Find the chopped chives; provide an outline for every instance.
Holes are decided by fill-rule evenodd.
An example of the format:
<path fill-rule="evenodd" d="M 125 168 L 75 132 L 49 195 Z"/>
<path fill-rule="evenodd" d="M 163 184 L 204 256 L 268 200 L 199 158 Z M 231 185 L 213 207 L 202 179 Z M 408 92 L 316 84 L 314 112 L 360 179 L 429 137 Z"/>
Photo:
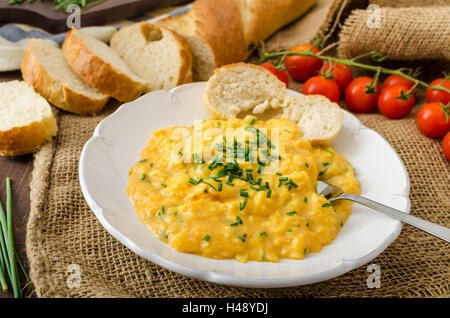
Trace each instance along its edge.
<path fill-rule="evenodd" d="M 308 198 L 306 197 L 304 197 L 304 203 L 307 203 L 308 202 Z"/>
<path fill-rule="evenodd" d="M 325 167 L 329 165 L 331 163 L 327 162 L 322 162 L 322 165 Z"/>
<path fill-rule="evenodd" d="M 253 125 L 256 121 L 257 120 L 256 117 L 253 117 L 250 122 L 250 125 Z"/>
<path fill-rule="evenodd" d="M 208 242 L 209 241 L 211 237 L 209 235 L 205 235 L 203 239 L 204 240 Z"/>
<path fill-rule="evenodd" d="M 231 227 L 236 226 L 240 223 L 236 222 L 235 223 L 231 223 L 230 225 Z"/>
<path fill-rule="evenodd" d="M 239 239 L 243 242 L 245 242 L 247 235 L 248 234 L 243 234 L 242 236 L 238 236 Z"/>
<path fill-rule="evenodd" d="M 268 235 L 266 231 L 262 231 L 264 232 L 260 232 L 259 235 L 260 236 L 267 236 Z"/>
<path fill-rule="evenodd" d="M 239 206 L 239 211 L 243 210 L 245 207 L 248 201 L 248 198 L 246 198 L 242 204 L 240 201 Z"/>
<path fill-rule="evenodd" d="M 309 164 L 307 163 L 305 163 L 306 168 L 309 168 Z"/>
<path fill-rule="evenodd" d="M 145 162 L 149 159 L 143 159 L 138 162 L 142 163 Z"/>
<path fill-rule="evenodd" d="M 168 238 L 168 234 L 161 232 L 160 235 L 161 238 L 166 239 Z"/>
<path fill-rule="evenodd" d="M 281 176 L 282 176 L 282 173 L 277 172 L 276 175 Z"/>
<path fill-rule="evenodd" d="M 140 179 L 141 181 L 145 179 L 146 177 L 146 173 L 143 173 L 140 177 Z"/>
<path fill-rule="evenodd" d="M 292 232 L 292 229 L 288 229 L 288 230 L 285 231 L 287 232 Z"/>
<path fill-rule="evenodd" d="M 178 214 L 178 212 L 176 210 L 174 213 L 173 211 L 173 216 L 177 216 Z"/>
<path fill-rule="evenodd" d="M 303 251 L 304 256 L 305 255 L 307 251 L 307 250 L 306 246 Z"/>
<path fill-rule="evenodd" d="M 325 208 L 333 206 L 330 204 L 332 203 L 325 203 L 321 206 Z"/>
<path fill-rule="evenodd" d="M 249 193 L 245 191 L 247 190 L 242 190 L 244 189 L 240 190 L 240 196 L 244 197 L 248 197 L 249 195 L 247 194 Z"/>
<path fill-rule="evenodd" d="M 219 183 L 218 186 L 218 191 L 221 192 L 222 190 L 222 183 Z"/>
<path fill-rule="evenodd" d="M 239 224 L 242 224 L 243 223 L 242 219 L 238 216 L 236 216 L 236 219 Z"/>
<path fill-rule="evenodd" d="M 272 190 L 269 189 L 267 193 L 267 198 L 270 198 L 272 193 Z"/>
<path fill-rule="evenodd" d="M 289 179 L 286 177 L 282 177 L 278 179 L 280 180 L 278 181 L 286 181 Z"/>
<path fill-rule="evenodd" d="M 190 178 L 189 182 L 195 185 L 196 185 L 203 181 L 203 179 L 201 178 L 198 180 L 197 180 Z"/>
<path fill-rule="evenodd" d="M 167 187 L 167 185 L 163 183 L 159 184 L 162 186 L 160 187 Z"/>
<path fill-rule="evenodd" d="M 291 216 L 297 214 L 297 212 L 295 211 L 290 211 L 292 212 L 288 212 L 287 215 Z"/>

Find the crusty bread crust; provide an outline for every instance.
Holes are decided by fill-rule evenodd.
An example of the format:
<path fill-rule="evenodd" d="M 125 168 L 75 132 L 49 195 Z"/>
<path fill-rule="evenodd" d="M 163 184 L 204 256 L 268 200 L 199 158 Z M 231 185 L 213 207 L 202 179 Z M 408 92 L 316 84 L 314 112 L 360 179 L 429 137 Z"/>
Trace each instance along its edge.
<path fill-rule="evenodd" d="M 259 40 L 263 41 L 283 26 L 293 21 L 312 7 L 318 0 L 280 0 L 272 1 L 248 0 L 246 1 L 239 1 L 241 4 L 241 13 L 244 23 L 245 37 L 247 45 L 254 41 Z"/>
<path fill-rule="evenodd" d="M 194 80 L 207 80 L 212 74 L 213 69 L 220 66 L 246 60 L 252 51 L 248 49 L 249 44 L 256 40 L 264 40 L 270 35 L 283 26 L 291 22 L 307 11 L 311 6 L 315 4 L 317 0 L 282 0 L 272 1 L 250 0 L 230 0 L 224 1 L 196 0 L 189 11 L 181 15 L 160 20 L 155 24 L 164 26 L 180 34 L 187 39 L 192 38 L 201 39 L 209 49 L 214 61 L 206 61 L 213 66 L 209 67 L 211 74 L 204 74 L 198 70 L 198 63 L 194 62 Z M 205 59 L 204 52 L 193 50 L 194 61 L 200 56 Z"/>
<path fill-rule="evenodd" d="M 131 101 L 139 97 L 145 91 L 145 84 L 134 80 L 117 70 L 110 64 L 106 62 L 94 53 L 81 38 L 76 35 L 74 28 L 67 33 L 62 48 L 67 61 L 71 68 L 84 80 L 104 94 L 109 95 L 120 101 L 125 102 Z"/>
<path fill-rule="evenodd" d="M 78 114 L 87 115 L 94 115 L 101 111 L 110 97 L 106 96 L 102 99 L 96 100 L 84 95 L 77 93 L 49 74 L 45 67 L 40 63 L 32 53 L 31 45 L 31 41 L 30 39 L 21 67 L 23 79 L 41 95 L 51 103 L 64 110 Z"/>
<path fill-rule="evenodd" d="M 111 39 L 110 45 L 113 49 L 117 50 L 117 43 L 120 41 L 129 41 L 129 37 L 125 37 L 132 32 L 141 32 L 142 36 L 147 33 L 150 33 L 155 30 L 159 30 L 162 34 L 162 36 L 170 38 L 176 45 L 180 61 L 180 67 L 176 76 L 176 80 L 175 85 L 179 85 L 192 82 L 192 56 L 191 49 L 183 37 L 167 28 L 162 26 L 157 26 L 145 21 L 128 25 L 117 32 Z M 154 83 L 149 83 L 147 91 L 149 91 L 155 86 Z M 122 53 L 118 50 L 119 55 L 127 62 Z"/>
<path fill-rule="evenodd" d="M 177 41 L 177 46 L 179 47 L 179 51 L 182 62 L 180 67 L 177 85 L 180 85 L 185 83 L 189 83 L 193 81 L 192 72 L 192 54 L 190 46 L 187 43 L 180 35 L 166 28 L 161 27 L 164 31 L 171 34 Z"/>
<path fill-rule="evenodd" d="M 33 122 L 27 126 L 15 127 L 6 131 L 0 131 L 0 155 L 7 156 L 15 156 L 27 154 L 38 150 L 46 141 L 51 139 L 56 134 L 58 129 L 55 118 L 51 117 L 42 122 Z"/>

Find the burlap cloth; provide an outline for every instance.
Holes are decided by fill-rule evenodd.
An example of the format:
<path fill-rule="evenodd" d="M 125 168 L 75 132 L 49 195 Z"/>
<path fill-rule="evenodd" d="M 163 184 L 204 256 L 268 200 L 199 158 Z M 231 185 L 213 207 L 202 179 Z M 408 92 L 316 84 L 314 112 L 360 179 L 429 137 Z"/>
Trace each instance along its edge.
<path fill-rule="evenodd" d="M 27 230 L 26 245 L 31 277 L 37 296 L 42 297 L 301 297 L 305 296 L 326 297 L 450 297 L 450 254 L 449 245 L 421 231 L 409 226 L 404 226 L 399 238 L 371 263 L 379 264 L 381 271 L 381 288 L 369 289 L 366 282 L 369 274 L 363 266 L 334 279 L 305 286 L 277 289 L 258 289 L 236 288 L 195 280 L 164 269 L 134 254 L 111 236 L 100 224 L 85 202 L 80 189 L 78 178 L 78 165 L 81 149 L 99 122 L 117 108 L 117 104 L 112 103 L 97 117 L 81 117 L 60 111 L 57 115 L 60 130 L 53 142 L 46 145 L 36 154 L 31 185 L 31 207 Z M 439 141 L 425 137 L 418 130 L 415 123 L 416 106 L 413 113 L 403 120 L 389 120 L 379 114 L 358 115 L 359 119 L 367 126 L 377 131 L 388 140 L 402 159 L 408 171 L 411 183 L 410 197 L 412 214 L 450 227 L 450 165 L 442 155 Z M 66 282 L 71 276 L 70 264 L 76 264 L 80 270 L 80 285 L 74 287 Z M 290 88 L 299 90 L 300 84 L 290 82 Z M 418 97 L 423 99 L 423 91 Z"/>

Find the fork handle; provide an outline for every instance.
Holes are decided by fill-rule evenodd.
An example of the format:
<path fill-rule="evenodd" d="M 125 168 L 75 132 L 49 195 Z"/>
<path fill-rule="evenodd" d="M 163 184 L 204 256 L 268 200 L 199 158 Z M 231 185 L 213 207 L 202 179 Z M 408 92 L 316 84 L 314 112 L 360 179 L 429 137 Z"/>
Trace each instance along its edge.
<path fill-rule="evenodd" d="M 430 222 L 384 205 L 366 198 L 351 194 L 347 194 L 343 193 L 335 199 L 345 199 L 353 201 L 361 204 L 390 216 L 412 226 L 416 227 L 445 241 L 450 244 L 450 229 L 446 227 Z"/>

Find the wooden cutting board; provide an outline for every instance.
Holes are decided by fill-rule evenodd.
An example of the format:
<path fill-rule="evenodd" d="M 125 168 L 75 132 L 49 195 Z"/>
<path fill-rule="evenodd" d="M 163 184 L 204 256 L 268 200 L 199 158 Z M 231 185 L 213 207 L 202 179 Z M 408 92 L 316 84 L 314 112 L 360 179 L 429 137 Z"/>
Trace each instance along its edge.
<path fill-rule="evenodd" d="M 64 32 L 68 29 L 66 22 L 69 13 L 65 13 L 62 9 L 55 11 L 54 9 L 56 2 L 49 0 L 37 0 L 31 3 L 26 0 L 19 4 L 11 5 L 8 4 L 9 0 L 0 0 L 0 23 L 22 23 L 32 25 L 44 29 L 49 32 L 54 33 Z M 139 16 L 148 11 L 169 6 L 179 5 L 190 2 L 189 0 L 106 0 L 106 1 L 81 13 L 81 27 L 93 25 L 101 25 L 115 21 Z"/>

